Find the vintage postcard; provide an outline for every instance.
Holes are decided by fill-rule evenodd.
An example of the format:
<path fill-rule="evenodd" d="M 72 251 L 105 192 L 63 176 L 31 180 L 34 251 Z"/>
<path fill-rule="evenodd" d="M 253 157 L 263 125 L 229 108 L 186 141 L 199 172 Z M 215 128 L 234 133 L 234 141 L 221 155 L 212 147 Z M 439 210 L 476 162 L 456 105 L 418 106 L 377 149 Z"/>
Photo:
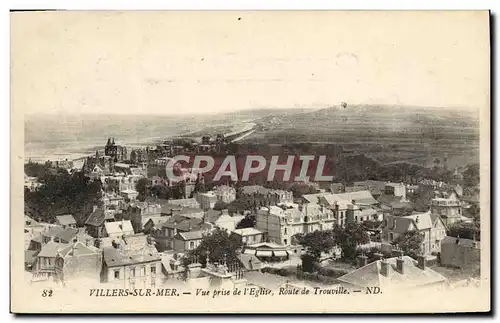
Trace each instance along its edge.
<path fill-rule="evenodd" d="M 11 12 L 11 312 L 22 313 L 427 313 L 490 311 L 490 56 L 489 11 L 61 11 L 57 12 Z"/>

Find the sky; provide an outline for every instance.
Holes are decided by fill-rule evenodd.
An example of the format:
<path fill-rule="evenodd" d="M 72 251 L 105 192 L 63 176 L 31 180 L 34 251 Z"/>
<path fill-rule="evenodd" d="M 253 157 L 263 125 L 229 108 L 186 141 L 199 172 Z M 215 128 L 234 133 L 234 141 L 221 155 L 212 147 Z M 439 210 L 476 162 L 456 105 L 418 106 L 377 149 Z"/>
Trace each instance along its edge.
<path fill-rule="evenodd" d="M 488 14 L 484 12 L 318 12 L 69 12 L 11 13 L 11 100 L 13 109 L 21 109 L 25 113 L 189 114 L 269 108 L 319 107 L 338 105 L 344 100 L 350 104 L 377 104 L 423 106 L 473 110 L 489 105 L 489 39 Z"/>

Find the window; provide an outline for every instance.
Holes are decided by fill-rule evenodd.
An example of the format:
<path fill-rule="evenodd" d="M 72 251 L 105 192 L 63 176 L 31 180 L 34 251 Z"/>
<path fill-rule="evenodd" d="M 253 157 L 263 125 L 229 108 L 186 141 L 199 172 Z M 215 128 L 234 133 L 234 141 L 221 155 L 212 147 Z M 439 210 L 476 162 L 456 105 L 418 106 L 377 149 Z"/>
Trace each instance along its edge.
<path fill-rule="evenodd" d="M 190 241 L 189 244 L 189 249 L 194 249 L 194 241 Z"/>
<path fill-rule="evenodd" d="M 152 265 L 150 268 L 151 272 L 151 274 L 156 274 L 156 265 Z"/>
<path fill-rule="evenodd" d="M 141 276 L 145 276 L 146 274 L 146 268 L 147 267 L 143 266 L 141 268 L 140 274 Z"/>
<path fill-rule="evenodd" d="M 157 280 L 153 279 L 151 281 L 151 288 L 155 288 L 156 286 L 156 281 Z"/>
<path fill-rule="evenodd" d="M 358 217 L 356 215 L 355 217 L 355 222 L 359 221 L 358 220 Z"/>
<path fill-rule="evenodd" d="M 130 271 L 130 275 L 131 277 L 135 277 L 136 273 L 135 268 L 131 268 Z"/>
<path fill-rule="evenodd" d="M 286 236 L 287 232 L 287 228 L 284 228 L 284 233 Z"/>
<path fill-rule="evenodd" d="M 131 290 L 135 289 L 135 282 L 130 282 L 129 286 Z"/>
<path fill-rule="evenodd" d="M 389 241 L 392 241 L 394 238 L 393 233 L 389 233 Z"/>
<path fill-rule="evenodd" d="M 458 209 L 458 214 L 461 214 L 461 209 Z"/>
<path fill-rule="evenodd" d="M 284 239 L 284 243 L 286 246 L 287 243 L 287 239 Z"/>
<path fill-rule="evenodd" d="M 115 279 L 119 279 L 120 277 L 120 271 L 119 270 L 115 270 L 114 273 L 114 277 Z"/>

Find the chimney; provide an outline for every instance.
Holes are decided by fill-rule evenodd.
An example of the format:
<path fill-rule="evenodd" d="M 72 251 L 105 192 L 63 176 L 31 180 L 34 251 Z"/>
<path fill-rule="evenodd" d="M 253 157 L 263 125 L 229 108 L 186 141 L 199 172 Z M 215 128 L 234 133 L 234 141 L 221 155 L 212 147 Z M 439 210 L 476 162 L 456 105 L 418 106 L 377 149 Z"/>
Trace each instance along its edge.
<path fill-rule="evenodd" d="M 403 275 L 404 273 L 404 260 L 402 256 L 403 255 L 399 256 L 396 260 L 397 269 L 399 273 Z"/>
<path fill-rule="evenodd" d="M 385 258 L 380 261 L 381 269 L 381 274 L 386 277 L 389 277 L 390 275 L 390 265 Z"/>
<path fill-rule="evenodd" d="M 418 261 L 417 267 L 423 270 L 425 270 L 426 265 L 425 262 L 425 256 L 423 255 L 419 255 L 417 258 L 417 263 Z"/>

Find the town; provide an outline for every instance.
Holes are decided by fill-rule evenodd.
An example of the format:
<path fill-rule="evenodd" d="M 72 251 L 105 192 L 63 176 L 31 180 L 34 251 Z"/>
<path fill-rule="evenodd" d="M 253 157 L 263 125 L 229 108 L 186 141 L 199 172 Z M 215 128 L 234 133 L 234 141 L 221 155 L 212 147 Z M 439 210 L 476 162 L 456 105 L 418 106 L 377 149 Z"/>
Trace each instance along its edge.
<path fill-rule="evenodd" d="M 440 288 L 476 284 L 479 277 L 480 245 L 479 170 L 477 165 L 448 170 L 445 161 L 436 161 L 433 170 L 390 171 L 391 180 L 373 177 L 361 180 L 339 176 L 321 183 L 305 178 L 291 182 L 253 179 L 249 182 L 233 181 L 230 175 L 217 180 L 194 167 L 180 167 L 175 179 L 169 178 L 172 156 L 193 153 L 224 155 L 234 150 L 235 141 L 221 135 L 203 136 L 200 143 L 184 138 L 163 142 L 155 147 L 129 148 L 109 138 L 102 150 L 83 159 L 25 163 L 25 270 L 27 279 L 34 284 L 79 284 L 84 278 L 105 288 L 119 290 L 184 288 L 210 286 L 219 290 L 247 287 L 259 295 L 307 287 L 315 291 L 379 288 L 402 290 L 424 286 Z M 234 133 L 232 138 L 239 138 L 246 133 Z"/>

